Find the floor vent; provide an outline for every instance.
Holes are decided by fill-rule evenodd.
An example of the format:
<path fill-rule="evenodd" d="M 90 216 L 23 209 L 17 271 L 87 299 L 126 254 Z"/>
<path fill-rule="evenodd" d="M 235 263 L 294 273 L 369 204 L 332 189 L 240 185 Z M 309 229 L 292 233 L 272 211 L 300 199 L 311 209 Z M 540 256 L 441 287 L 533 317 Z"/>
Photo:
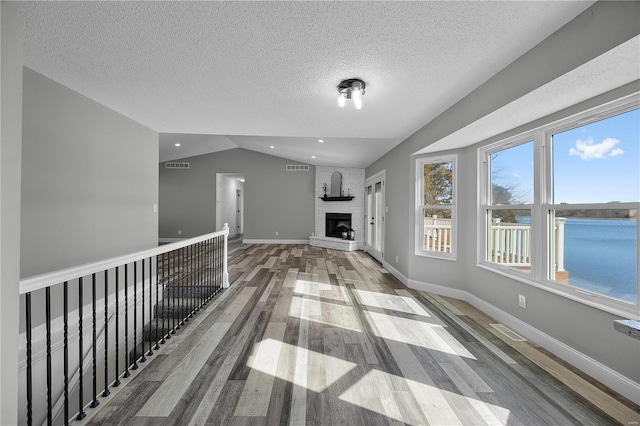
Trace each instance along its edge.
<path fill-rule="evenodd" d="M 165 164 L 165 168 L 170 169 L 189 169 L 190 167 L 190 163 L 188 162 L 166 162 Z"/>
<path fill-rule="evenodd" d="M 526 339 L 512 330 L 506 327 L 505 325 L 501 324 L 490 324 L 493 328 L 509 338 L 514 341 L 527 341 Z"/>
<path fill-rule="evenodd" d="M 309 171 L 310 167 L 309 165 L 286 165 L 286 171 Z"/>

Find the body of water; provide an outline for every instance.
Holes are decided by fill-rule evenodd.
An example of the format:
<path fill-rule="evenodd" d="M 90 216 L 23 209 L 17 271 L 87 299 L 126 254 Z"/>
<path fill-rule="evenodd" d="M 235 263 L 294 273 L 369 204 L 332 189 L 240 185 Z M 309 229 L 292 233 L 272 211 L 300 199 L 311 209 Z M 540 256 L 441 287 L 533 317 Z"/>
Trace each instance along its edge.
<path fill-rule="evenodd" d="M 568 218 L 565 225 L 565 268 L 569 273 L 569 281 L 570 285 L 592 291 L 632 303 L 638 303 L 638 263 L 637 240 L 637 221 L 633 220 L 583 219 Z"/>

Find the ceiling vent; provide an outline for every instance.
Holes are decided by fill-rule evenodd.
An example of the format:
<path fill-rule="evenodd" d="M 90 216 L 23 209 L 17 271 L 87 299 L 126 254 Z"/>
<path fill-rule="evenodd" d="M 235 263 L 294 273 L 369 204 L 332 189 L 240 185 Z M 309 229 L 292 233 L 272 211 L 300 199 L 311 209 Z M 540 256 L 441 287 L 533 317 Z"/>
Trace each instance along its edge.
<path fill-rule="evenodd" d="M 286 171 L 309 171 L 310 167 L 309 165 L 286 165 Z"/>
<path fill-rule="evenodd" d="M 190 163 L 188 162 L 166 162 L 165 164 L 165 168 L 170 169 L 189 169 L 190 167 Z"/>

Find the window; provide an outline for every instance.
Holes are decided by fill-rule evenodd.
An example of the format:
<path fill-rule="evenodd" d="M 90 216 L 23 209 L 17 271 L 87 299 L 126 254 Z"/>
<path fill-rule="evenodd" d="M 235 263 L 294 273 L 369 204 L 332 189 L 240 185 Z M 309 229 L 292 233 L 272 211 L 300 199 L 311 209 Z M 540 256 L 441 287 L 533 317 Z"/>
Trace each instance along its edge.
<path fill-rule="evenodd" d="M 436 158 L 422 158 L 417 160 L 417 185 L 418 189 L 417 202 L 417 219 L 416 254 L 454 259 L 456 254 L 456 246 L 455 242 L 456 232 L 455 220 L 456 216 L 456 155 Z"/>
<path fill-rule="evenodd" d="M 528 274 L 531 270 L 531 239 L 532 233 L 531 210 L 533 202 L 534 141 L 525 141 L 516 145 L 488 153 L 488 161 L 490 185 L 490 204 L 486 207 L 487 227 L 487 240 L 486 261 L 513 268 Z"/>
<path fill-rule="evenodd" d="M 638 237 L 637 216 L 640 200 L 640 98 L 637 94 L 612 104 L 579 114 L 571 118 L 547 125 L 510 139 L 479 149 L 479 161 L 481 208 L 478 223 L 481 231 L 478 257 L 480 265 L 520 280 L 604 309 L 638 306 Z"/>

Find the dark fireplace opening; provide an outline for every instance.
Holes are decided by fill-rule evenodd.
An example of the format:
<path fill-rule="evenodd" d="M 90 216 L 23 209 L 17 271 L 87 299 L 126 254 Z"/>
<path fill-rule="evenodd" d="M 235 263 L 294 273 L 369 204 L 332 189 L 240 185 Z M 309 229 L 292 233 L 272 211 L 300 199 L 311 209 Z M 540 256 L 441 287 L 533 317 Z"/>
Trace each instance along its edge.
<path fill-rule="evenodd" d="M 343 232 L 347 232 L 347 236 L 351 228 L 351 214 L 347 213 L 326 213 L 326 217 L 325 236 L 329 237 L 342 238 L 343 236 Z"/>

